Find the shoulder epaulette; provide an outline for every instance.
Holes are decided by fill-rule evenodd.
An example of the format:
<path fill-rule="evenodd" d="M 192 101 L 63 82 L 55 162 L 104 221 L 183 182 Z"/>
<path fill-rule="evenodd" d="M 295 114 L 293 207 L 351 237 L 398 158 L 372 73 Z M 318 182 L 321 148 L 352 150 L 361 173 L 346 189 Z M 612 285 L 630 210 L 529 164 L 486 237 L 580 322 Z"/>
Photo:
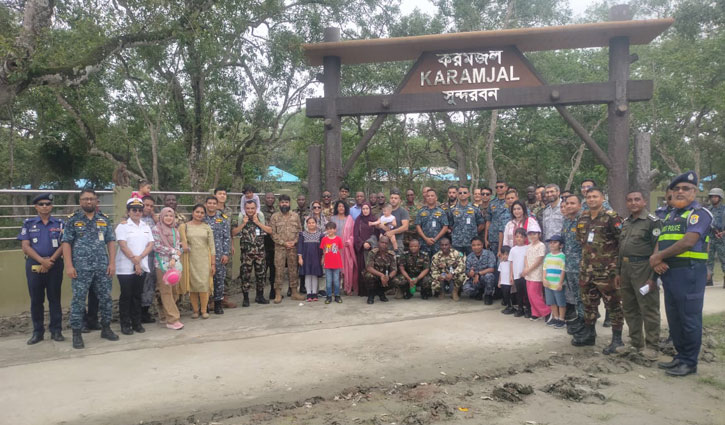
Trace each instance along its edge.
<path fill-rule="evenodd" d="M 228 219 L 228 216 L 225 214 L 223 213 L 221 214 L 222 218 L 227 219 Z"/>
<path fill-rule="evenodd" d="M 656 216 L 652 214 L 648 214 L 648 218 L 652 221 L 660 221 L 659 217 Z"/>
<path fill-rule="evenodd" d="M 606 213 L 607 214 L 613 217 L 616 217 L 617 215 L 616 211 L 610 209 L 605 211 Z"/>

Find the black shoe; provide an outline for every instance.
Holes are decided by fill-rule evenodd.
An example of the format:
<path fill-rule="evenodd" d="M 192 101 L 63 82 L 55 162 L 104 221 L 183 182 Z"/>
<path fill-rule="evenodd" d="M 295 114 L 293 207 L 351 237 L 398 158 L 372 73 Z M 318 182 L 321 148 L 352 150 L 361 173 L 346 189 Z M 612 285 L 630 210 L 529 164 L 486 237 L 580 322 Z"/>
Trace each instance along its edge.
<path fill-rule="evenodd" d="M 44 340 L 44 334 L 40 332 L 33 332 L 31 338 L 27 341 L 27 345 L 33 345 L 39 342 Z"/>
<path fill-rule="evenodd" d="M 141 333 L 145 333 L 145 328 L 139 323 L 140 324 L 133 325 L 132 328 L 134 332 Z"/>
<path fill-rule="evenodd" d="M 520 317 L 524 316 L 524 312 L 520 309 L 515 309 L 515 312 L 513 313 L 514 317 Z"/>
<path fill-rule="evenodd" d="M 146 324 L 150 323 L 154 323 L 155 321 L 151 315 L 149 311 L 150 307 L 142 307 L 141 322 L 142 323 L 146 323 Z"/>
<path fill-rule="evenodd" d="M 256 296 L 255 299 L 255 303 L 262 304 L 269 304 L 269 300 L 265 299 L 262 291 L 258 291 Z"/>
<path fill-rule="evenodd" d="M 611 321 L 610 316 L 608 310 L 605 315 L 605 318 L 602 326 L 605 327 L 611 327 Z"/>
<path fill-rule="evenodd" d="M 596 339 L 596 331 L 594 325 L 585 325 L 580 332 L 574 335 L 571 344 L 578 347 L 583 346 L 591 346 L 595 345 Z"/>
<path fill-rule="evenodd" d="M 421 291 L 421 299 L 426 300 L 430 297 L 430 290 L 425 289 Z"/>
<path fill-rule="evenodd" d="M 368 295 L 367 300 L 367 304 L 374 304 L 374 296 L 372 295 Z"/>
<path fill-rule="evenodd" d="M 566 322 L 567 330 L 568 335 L 572 335 L 576 334 L 580 332 L 584 326 L 584 324 L 583 320 L 577 317 L 576 319 Z"/>
<path fill-rule="evenodd" d="M 84 344 L 82 336 L 82 331 L 79 329 L 73 329 L 72 345 L 74 349 L 82 349 L 84 348 Z"/>
<path fill-rule="evenodd" d="M 267 298 L 271 299 L 274 299 L 276 294 L 275 295 L 275 290 L 273 286 L 271 289 L 270 287 L 269 297 Z"/>
<path fill-rule="evenodd" d="M 410 292 L 409 290 L 407 291 L 405 291 L 403 298 L 407 300 L 413 298 L 413 296 Z"/>
<path fill-rule="evenodd" d="M 514 314 L 515 312 L 515 310 L 510 306 L 508 306 L 500 312 L 502 312 L 502 314 L 509 315 Z"/>
<path fill-rule="evenodd" d="M 341 303 L 343 302 L 340 296 L 336 296 L 335 295 L 334 300 L 336 303 Z"/>
<path fill-rule="evenodd" d="M 618 347 L 624 346 L 622 339 L 622 330 L 612 330 L 612 339 L 610 344 L 602 350 L 603 354 L 607 355 L 616 353 Z"/>
<path fill-rule="evenodd" d="M 325 304 L 331 304 L 332 300 L 332 297 L 328 297 L 330 296 L 326 297 Z"/>
<path fill-rule="evenodd" d="M 381 289 L 379 293 L 379 297 L 381 302 L 387 302 L 389 301 L 386 295 L 384 290 Z"/>
<path fill-rule="evenodd" d="M 530 319 L 532 317 L 530 309 L 524 308 L 524 317 Z"/>
<path fill-rule="evenodd" d="M 243 295 L 244 299 L 243 297 L 242 307 L 249 307 L 250 305 L 249 295 L 246 291 Z"/>
<path fill-rule="evenodd" d="M 682 362 L 678 359 L 673 359 L 672 361 L 668 362 L 658 362 L 657 364 L 658 368 L 663 369 L 671 369 L 679 365 Z"/>
<path fill-rule="evenodd" d="M 483 297 L 484 304 L 487 305 L 492 305 L 493 303 L 493 297 L 489 295 L 487 295 Z"/>
<path fill-rule="evenodd" d="M 65 341 L 65 339 L 61 332 L 62 331 L 51 331 L 51 339 L 54 341 L 60 342 Z"/>
<path fill-rule="evenodd" d="M 131 335 L 134 333 L 132 328 L 131 325 L 122 324 L 121 327 L 121 333 L 125 335 Z"/>
<path fill-rule="evenodd" d="M 224 314 L 224 312 L 221 301 L 215 301 L 214 304 L 214 308 L 213 310 L 215 314 L 219 315 Z"/>
<path fill-rule="evenodd" d="M 115 341 L 119 340 L 119 337 L 111 330 L 110 325 L 106 325 L 102 327 L 101 333 L 101 337 L 110 341 Z"/>
<path fill-rule="evenodd" d="M 680 377 L 690 375 L 688 374 L 693 374 L 697 373 L 697 366 L 690 366 L 683 363 L 681 363 L 676 366 L 672 368 L 667 369 L 665 372 L 667 375 L 672 376 Z"/>

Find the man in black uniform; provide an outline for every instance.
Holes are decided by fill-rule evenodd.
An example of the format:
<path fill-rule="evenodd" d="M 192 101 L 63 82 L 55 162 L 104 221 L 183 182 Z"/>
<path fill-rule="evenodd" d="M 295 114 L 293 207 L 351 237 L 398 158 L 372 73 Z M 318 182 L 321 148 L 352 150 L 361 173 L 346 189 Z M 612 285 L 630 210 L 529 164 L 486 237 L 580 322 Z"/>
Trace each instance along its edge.
<path fill-rule="evenodd" d="M 51 216 L 53 194 L 45 193 L 35 197 L 32 201 L 39 216 L 26 219 L 17 238 L 21 242 L 23 251 L 26 256 L 26 273 L 31 304 L 31 314 L 33 325 L 33 336 L 26 342 L 30 346 L 44 340 L 44 303 L 47 292 L 50 315 L 49 327 L 53 341 L 64 341 L 61 331 L 62 314 L 60 300 L 64 265 L 62 261 L 58 261 L 62 254 L 60 243 L 62 228 L 62 220 Z"/>

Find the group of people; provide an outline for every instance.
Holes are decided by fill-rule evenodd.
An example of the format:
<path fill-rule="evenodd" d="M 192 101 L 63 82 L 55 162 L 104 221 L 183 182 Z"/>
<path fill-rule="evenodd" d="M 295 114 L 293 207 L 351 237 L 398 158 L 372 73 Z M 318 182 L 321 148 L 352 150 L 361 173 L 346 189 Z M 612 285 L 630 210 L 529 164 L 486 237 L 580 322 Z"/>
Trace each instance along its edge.
<path fill-rule="evenodd" d="M 180 295 L 189 294 L 195 320 L 237 306 L 224 294 L 231 281 L 231 259 L 235 252 L 235 238 L 239 238 L 243 308 L 250 305 L 249 293 L 254 282 L 257 304 L 281 303 L 285 294 L 293 300 L 342 302 L 342 294 L 364 296 L 368 304 L 394 297 L 409 300 L 418 291 L 422 299 L 471 297 L 490 305 L 501 296 L 504 314 L 544 321 L 553 328 L 568 328 L 574 346 L 595 345 L 599 300 L 606 308 L 605 326 L 612 327 L 612 340 L 602 351 L 607 355 L 621 350 L 623 322 L 628 322 L 631 347 L 648 356 L 656 357 L 659 343 L 659 277 L 663 283 L 670 335 L 678 353 L 672 362 L 660 364 L 671 375 L 680 376 L 695 372 L 700 345 L 702 300 L 708 275 L 708 248 L 722 259 L 722 189 L 713 189 L 710 198 L 712 213 L 696 203 L 697 176 L 691 171 L 673 180 L 668 189 L 668 206 L 650 215 L 641 192 L 633 191 L 625 197 L 629 216 L 622 218 L 608 206 L 604 193 L 590 178 L 582 182 L 580 195 L 564 192 L 555 184 L 526 188 L 526 201 L 519 200 L 519 192 L 501 180 L 493 188 L 474 188 L 472 201 L 468 187 L 450 186 L 442 203 L 433 188 L 423 188 L 423 205 L 417 205 L 415 190 L 391 190 L 389 194 L 356 192 L 352 200 L 348 186 L 340 187 L 335 202 L 329 190 L 308 206 L 306 197 L 298 194 L 296 210 L 292 210 L 290 196 L 267 193 L 260 197 L 251 186 L 244 188 L 238 216 L 227 203 L 226 189 L 220 188 L 192 208 L 190 220 L 178 211 L 175 196 L 167 195 L 157 215 L 150 185 L 144 181 L 126 205 L 128 213 L 114 230 L 109 218 L 97 210 L 97 198 L 93 190 L 83 189 L 80 198 L 81 209 L 63 221 L 51 216 L 52 194 L 43 194 L 33 200 L 39 217 L 26 220 L 18 238 L 23 241 L 34 329 L 29 345 L 43 340 L 43 290 L 49 294 L 51 339 L 63 340 L 60 325 L 60 282 L 64 270 L 72 280 L 71 324 L 74 348 L 83 348 L 82 334 L 100 328 L 103 339 L 118 340 L 111 328 L 111 276 L 117 274 L 120 287 L 119 311 L 122 334 L 144 332 L 143 323 L 153 322 L 149 308 L 157 299 L 159 318 L 169 329 L 183 329 L 177 304 Z M 269 300 L 263 293 L 269 276 Z M 317 286 L 324 275 L 325 289 Z"/>

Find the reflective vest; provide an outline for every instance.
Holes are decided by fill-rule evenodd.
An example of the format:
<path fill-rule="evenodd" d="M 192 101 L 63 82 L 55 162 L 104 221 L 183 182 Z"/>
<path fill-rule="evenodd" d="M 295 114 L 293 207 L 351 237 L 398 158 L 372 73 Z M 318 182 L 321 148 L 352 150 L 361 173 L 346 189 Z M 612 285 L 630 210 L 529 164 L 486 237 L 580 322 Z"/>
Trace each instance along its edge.
<path fill-rule="evenodd" d="M 690 215 L 693 213 L 693 208 L 677 216 L 671 212 L 666 215 L 658 240 L 660 252 L 671 246 L 683 238 L 686 233 Z M 669 258 L 664 261 L 667 262 L 676 261 L 676 259 L 686 259 L 700 261 L 704 261 L 708 260 L 707 244 L 710 240 L 708 235 L 703 243 L 700 239 L 690 250 Z"/>

